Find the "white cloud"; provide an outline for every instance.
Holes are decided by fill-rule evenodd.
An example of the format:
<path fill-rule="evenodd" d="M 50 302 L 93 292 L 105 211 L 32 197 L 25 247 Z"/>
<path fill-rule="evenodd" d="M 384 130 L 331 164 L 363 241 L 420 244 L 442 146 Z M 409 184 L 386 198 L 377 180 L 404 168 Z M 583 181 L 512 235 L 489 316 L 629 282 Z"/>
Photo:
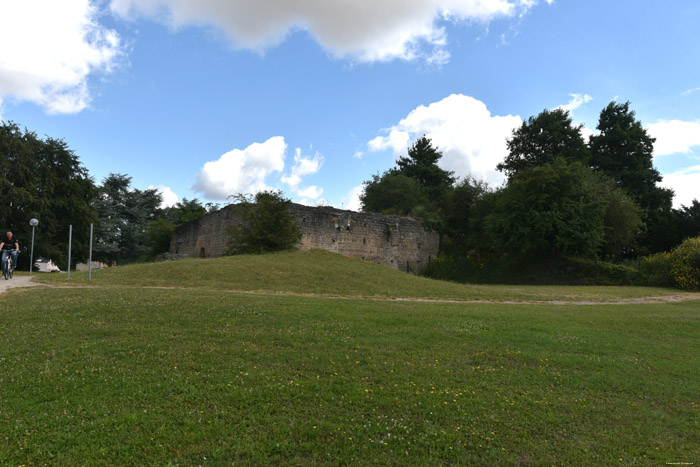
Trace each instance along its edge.
<path fill-rule="evenodd" d="M 681 205 L 690 206 L 695 198 L 700 200 L 700 192 L 697 190 L 700 185 L 700 164 L 686 169 L 672 173 L 663 175 L 663 179 L 660 185 L 664 187 L 673 189 L 675 193 L 673 204 L 674 208 L 680 208 Z"/>
<path fill-rule="evenodd" d="M 66 2 L 51 0 L 0 1 L 0 56 L 0 105 L 9 98 L 18 101 L 30 101 L 43 107 L 48 114 L 76 113 L 86 108 L 90 103 L 91 98 L 87 80 L 92 74 L 111 71 L 122 55 L 120 39 L 116 32 L 101 25 L 98 20 L 98 8 L 89 0 L 73 0 Z"/>
<path fill-rule="evenodd" d="M 248 193 L 252 194 L 268 189 L 265 180 L 271 173 L 283 171 L 285 154 L 287 146 L 283 137 L 275 136 L 262 143 L 254 143 L 242 150 L 234 149 L 221 156 L 218 160 L 205 163 L 197 178 L 197 182 L 191 187 L 195 191 L 203 193 L 206 198 L 213 200 L 226 200 L 229 196 L 241 193 Z"/>
<path fill-rule="evenodd" d="M 170 187 L 162 185 L 154 186 L 152 185 L 147 188 L 150 189 L 156 189 L 160 193 L 162 197 L 162 201 L 159 207 L 162 208 L 172 207 L 179 202 L 179 198 L 177 194 L 172 191 Z"/>
<path fill-rule="evenodd" d="M 654 146 L 654 155 L 659 156 L 677 153 L 693 153 L 692 148 L 696 146 L 700 146 L 700 121 L 693 122 L 674 120 L 662 121 L 652 124 L 647 127 L 649 134 L 656 139 Z"/>
<path fill-rule="evenodd" d="M 359 185 L 355 187 L 342 198 L 341 201 L 339 208 L 357 212 L 360 211 L 361 207 L 360 197 L 364 191 L 364 185 Z"/>
<path fill-rule="evenodd" d="M 683 95 L 688 95 L 695 92 L 700 91 L 700 87 L 695 88 L 689 89 L 681 93 Z"/>
<path fill-rule="evenodd" d="M 471 175 L 486 181 L 490 184 L 499 184 L 505 179 L 504 175 L 496 170 L 496 165 L 504 160 L 507 153 L 506 140 L 512 135 L 512 131 L 522 124 L 520 116 L 492 116 L 484 103 L 471 97 L 459 94 L 453 94 L 438 102 L 416 108 L 395 126 L 389 129 L 387 136 L 375 138 L 368 143 L 368 150 L 373 151 L 393 149 L 396 158 L 405 155 L 409 142 L 425 134 L 444 155 L 439 163 L 442 168 L 455 172 L 456 177 Z"/>
<path fill-rule="evenodd" d="M 558 108 L 571 112 L 579 107 L 587 103 L 594 99 L 590 95 L 586 94 L 568 94 L 571 98 L 568 104 L 559 106 Z"/>
<path fill-rule="evenodd" d="M 298 191 L 298 195 L 304 198 L 309 198 L 315 200 L 319 199 L 322 195 L 324 190 L 316 186 L 310 186 L 306 188 Z"/>
<path fill-rule="evenodd" d="M 282 176 L 280 180 L 289 186 L 290 190 L 298 196 L 304 198 L 310 198 L 312 201 L 305 199 L 298 201 L 302 204 L 310 204 L 321 197 L 324 189 L 313 186 L 302 188 L 300 185 L 304 177 L 318 173 L 323 163 L 323 157 L 317 153 L 312 157 L 307 157 L 303 156 L 300 148 L 295 149 L 294 163 L 290 174 Z"/>
<path fill-rule="evenodd" d="M 323 162 L 323 157 L 318 153 L 313 157 L 303 157 L 301 153 L 301 148 L 296 148 L 294 159 L 294 164 L 292 168 L 291 174 L 281 177 L 281 181 L 293 188 L 297 188 L 301 182 L 303 177 L 305 176 L 314 174 L 318 172 Z"/>
<path fill-rule="evenodd" d="M 337 1 L 319 0 L 238 0 L 111 0 L 111 8 L 114 13 L 123 17 L 147 16 L 154 17 L 175 27 L 211 25 L 225 32 L 237 46 L 257 50 L 279 44 L 291 31 L 306 30 L 328 51 L 336 57 L 345 57 L 367 62 L 398 59 L 409 60 L 421 58 L 433 63 L 443 63 L 450 57 L 445 50 L 446 40 L 444 27 L 439 26 L 440 22 L 480 21 L 487 22 L 495 18 L 521 15 L 535 4 L 536 0 L 383 0 L 379 2 L 371 0 Z"/>

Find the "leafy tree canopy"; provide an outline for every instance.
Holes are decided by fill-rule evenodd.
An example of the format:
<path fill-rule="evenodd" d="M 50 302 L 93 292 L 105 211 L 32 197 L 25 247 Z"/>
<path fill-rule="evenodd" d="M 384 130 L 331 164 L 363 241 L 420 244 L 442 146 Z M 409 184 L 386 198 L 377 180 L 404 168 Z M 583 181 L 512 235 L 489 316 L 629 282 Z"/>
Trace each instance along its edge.
<path fill-rule="evenodd" d="M 103 182 L 99 189 L 99 195 L 93 204 L 99 220 L 99 224 L 95 231 L 94 249 L 93 258 L 108 262 L 115 261 L 119 264 L 132 261 L 146 254 L 149 249 L 148 240 L 145 234 L 148 224 L 157 218 L 162 198 L 159 192 L 154 189 L 139 190 L 131 187 L 131 177 L 123 174 L 110 174 Z"/>
<path fill-rule="evenodd" d="M 428 203 L 428 198 L 420 184 L 416 179 L 401 174 L 388 172 L 380 176 L 374 175 L 372 181 L 365 182 L 365 189 L 360 198 L 363 211 L 399 215 L 409 215 L 418 206 Z"/>
<path fill-rule="evenodd" d="M 444 191 L 448 189 L 454 184 L 455 180 L 453 172 L 447 171 L 438 166 L 438 161 L 442 158 L 442 154 L 437 148 L 433 147 L 431 140 L 424 135 L 416 141 L 408 150 L 407 157 L 400 157 L 397 163 L 397 167 L 391 171 L 392 174 L 401 175 L 415 179 L 420 185 L 430 199 L 434 199 L 443 195 Z"/>
<path fill-rule="evenodd" d="M 591 171 L 579 162 L 568 162 L 562 158 L 557 158 L 553 162 L 513 173 L 504 189 L 497 194 L 492 213 L 487 216 L 486 229 L 494 249 L 520 258 L 551 259 L 563 256 L 582 256 L 591 257 L 597 254 L 605 236 L 604 221 L 606 202 L 600 195 Z"/>
<path fill-rule="evenodd" d="M 73 225 L 72 242 L 72 256 L 82 259 L 87 257 L 89 245 L 89 225 L 97 220 L 91 204 L 97 193 L 93 182 L 75 154 L 64 141 L 51 138 L 41 139 L 34 133 L 20 129 L 15 123 L 0 123 L 0 211 L 3 233 L 10 229 L 21 242 L 21 247 L 24 252 L 19 259 L 20 267 L 28 267 L 31 242 L 31 229 L 28 221 L 33 218 L 40 220 L 35 232 L 34 257 L 49 257 L 63 269 L 67 266 L 69 226 Z"/>
<path fill-rule="evenodd" d="M 253 197 L 240 194 L 232 197 L 239 203 L 233 207 L 237 208 L 241 218 L 241 224 L 230 227 L 226 230 L 229 236 L 228 246 L 228 254 L 257 253 L 285 250 L 293 247 L 301 238 L 301 232 L 294 216 L 289 209 L 291 201 L 283 196 L 281 191 L 263 191 L 258 193 Z"/>
<path fill-rule="evenodd" d="M 581 133 L 581 126 L 574 126 L 568 111 L 561 109 L 545 110 L 535 117 L 531 117 L 517 129 L 513 131 L 512 137 L 507 142 L 509 153 L 503 162 L 498 164 L 497 168 L 510 176 L 519 171 L 553 162 L 556 158 L 561 158 L 569 162 L 582 162 L 585 166 L 588 162 L 588 149 Z"/>

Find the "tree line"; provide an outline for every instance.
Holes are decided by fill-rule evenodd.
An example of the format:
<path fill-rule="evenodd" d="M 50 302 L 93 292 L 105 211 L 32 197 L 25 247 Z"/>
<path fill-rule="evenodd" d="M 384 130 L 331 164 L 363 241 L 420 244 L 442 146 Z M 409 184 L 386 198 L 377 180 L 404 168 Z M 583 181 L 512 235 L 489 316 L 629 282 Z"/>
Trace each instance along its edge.
<path fill-rule="evenodd" d="M 156 189 L 139 190 L 131 186 L 131 177 L 124 174 L 110 174 L 100 184 L 96 184 L 77 156 L 64 141 L 48 137 L 44 139 L 12 122 L 1 122 L 0 129 L 0 229 L 11 230 L 20 241 L 19 267 L 28 269 L 32 229 L 29 225 L 29 219 L 39 219 L 39 226 L 35 229 L 34 258 L 45 257 L 50 258 L 63 269 L 67 266 L 69 229 L 72 224 L 72 261 L 84 261 L 88 258 L 90 225 L 94 225 L 93 246 L 93 260 L 121 264 L 148 259 L 167 251 L 175 226 L 195 219 L 219 206 L 209 203 L 204 205 L 197 199 L 185 199 L 171 207 L 161 208 L 162 196 Z"/>
<path fill-rule="evenodd" d="M 506 260 L 517 263 L 552 262 L 569 257 L 604 259 L 618 261 L 670 250 L 689 237 L 700 235 L 700 203 L 695 199 L 690 206 L 672 209 L 673 191 L 659 185 L 663 178 L 652 163 L 654 140 L 643 127 L 628 102 L 618 103 L 613 101 L 601 111 L 596 134 L 585 142 L 580 126 L 574 125 L 568 111 L 562 109 L 546 110 L 522 123 L 507 141 L 508 154 L 497 168 L 507 176 L 503 186 L 494 187 L 468 176 L 460 180 L 437 164 L 443 155 L 426 136 L 419 138 L 397 162 L 395 167 L 366 181 L 361 201 L 363 211 L 422 217 L 426 225 L 441 232 L 442 254 L 455 258 L 478 257 L 480 262 Z"/>

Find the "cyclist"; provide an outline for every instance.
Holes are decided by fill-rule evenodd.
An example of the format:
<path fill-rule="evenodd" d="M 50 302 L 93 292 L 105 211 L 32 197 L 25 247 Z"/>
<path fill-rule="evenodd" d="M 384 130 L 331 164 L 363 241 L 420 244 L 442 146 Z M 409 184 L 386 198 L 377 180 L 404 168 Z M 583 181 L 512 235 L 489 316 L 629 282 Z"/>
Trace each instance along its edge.
<path fill-rule="evenodd" d="M 2 269 L 2 273 L 4 274 L 5 263 L 7 255 L 10 254 L 12 258 L 15 268 L 17 264 L 17 256 L 19 249 L 19 245 L 17 239 L 13 235 L 12 231 L 8 231 L 0 243 L 0 250 L 2 250 L 2 257 L 1 261 Z"/>

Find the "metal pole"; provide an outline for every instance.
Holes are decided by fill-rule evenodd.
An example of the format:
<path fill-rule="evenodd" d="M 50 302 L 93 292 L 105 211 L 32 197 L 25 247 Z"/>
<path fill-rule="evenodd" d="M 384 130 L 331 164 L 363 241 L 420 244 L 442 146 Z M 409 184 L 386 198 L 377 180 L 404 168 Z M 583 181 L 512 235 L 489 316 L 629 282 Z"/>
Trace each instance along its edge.
<path fill-rule="evenodd" d="M 30 258 L 30 267 L 29 271 L 30 275 L 32 275 L 33 261 L 33 256 L 34 238 L 35 228 L 36 227 L 32 226 L 32 240 Z"/>
<path fill-rule="evenodd" d="M 89 259 L 88 270 L 89 274 L 88 277 L 88 281 L 92 280 L 91 279 L 92 259 L 92 253 L 93 233 L 93 225 L 91 222 L 90 231 L 89 252 Z"/>
<path fill-rule="evenodd" d="M 68 258 L 67 277 L 69 281 L 70 279 L 71 265 L 71 253 L 72 233 L 72 225 L 73 224 L 69 225 L 69 237 L 68 254 Z"/>

